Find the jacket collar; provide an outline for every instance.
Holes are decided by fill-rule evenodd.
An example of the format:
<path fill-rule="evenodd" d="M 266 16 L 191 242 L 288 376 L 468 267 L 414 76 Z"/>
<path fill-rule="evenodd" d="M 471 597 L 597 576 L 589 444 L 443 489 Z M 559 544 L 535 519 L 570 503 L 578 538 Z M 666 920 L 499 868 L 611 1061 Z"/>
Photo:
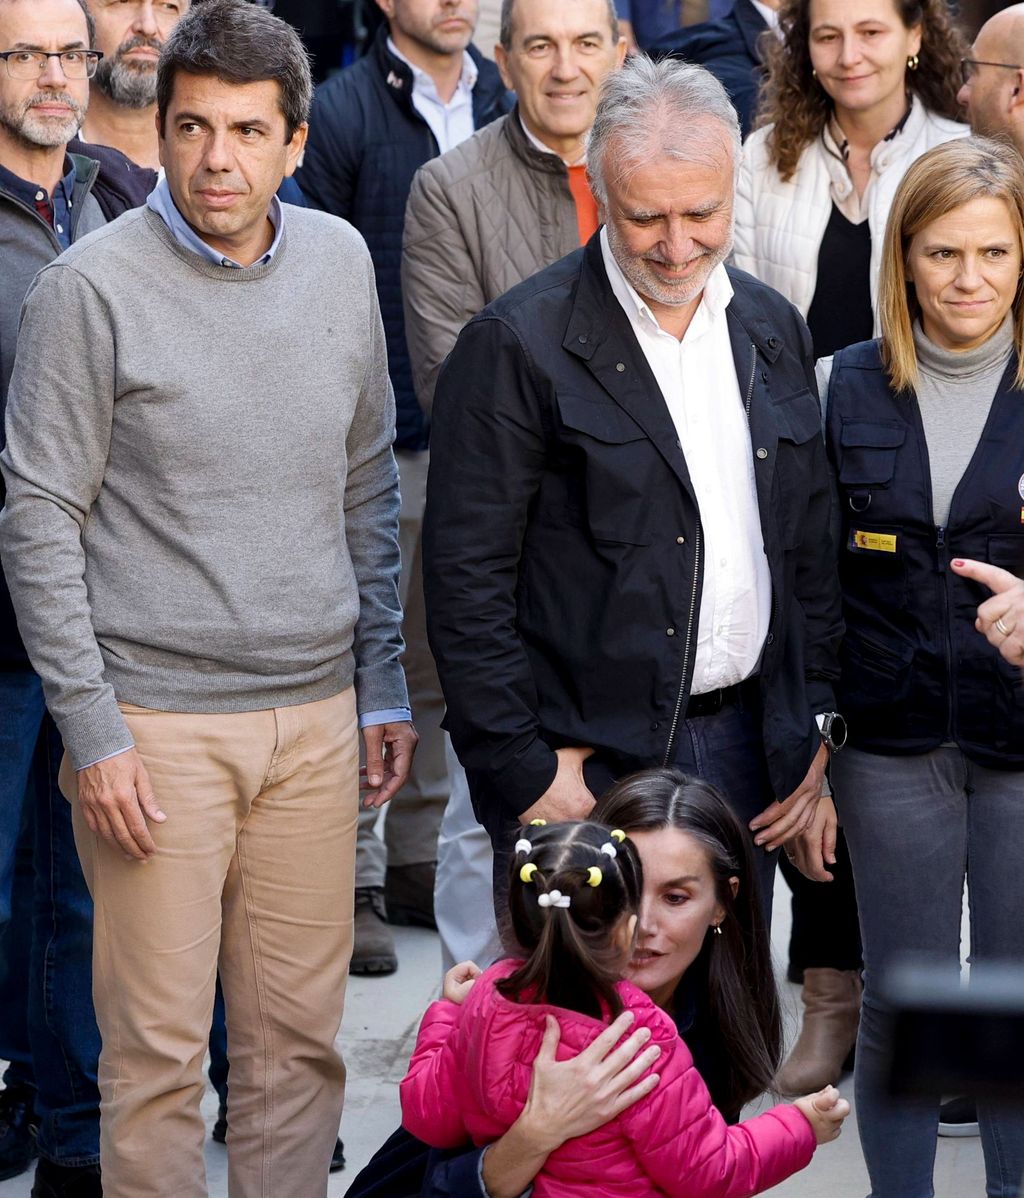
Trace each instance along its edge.
<path fill-rule="evenodd" d="M 758 64 L 763 64 L 763 55 L 760 50 L 760 36 L 768 30 L 768 26 L 761 14 L 749 0 L 737 0 L 735 5 L 728 17 L 735 25 L 750 57 Z"/>
<path fill-rule="evenodd" d="M 82 212 L 85 200 L 92 190 L 100 170 L 100 165 L 97 161 L 76 153 L 68 154 L 75 165 L 75 182 L 73 192 L 74 209 L 71 215 L 72 243 L 75 235 Z M 20 198 L 0 184 L 0 195 L 32 215 L 48 231 L 56 242 L 56 236 L 41 217 L 22 202 Z"/>
<path fill-rule="evenodd" d="M 505 119 L 504 133 L 515 154 L 529 169 L 552 175 L 567 176 L 567 168 L 560 158 L 552 152 L 546 153 L 539 150 L 528 139 L 522 125 L 518 102 Z"/>
<path fill-rule="evenodd" d="M 369 52 L 373 57 L 388 89 L 398 103 L 410 113 L 415 114 L 412 98 L 414 81 L 411 67 L 388 48 L 389 29 L 385 21 L 379 28 Z M 477 80 L 472 90 L 474 113 L 477 118 L 500 102 L 505 93 L 505 89 L 495 65 L 484 57 L 474 45 L 470 44 L 468 52 L 477 70 Z M 500 112 L 507 104 L 500 107 Z"/>

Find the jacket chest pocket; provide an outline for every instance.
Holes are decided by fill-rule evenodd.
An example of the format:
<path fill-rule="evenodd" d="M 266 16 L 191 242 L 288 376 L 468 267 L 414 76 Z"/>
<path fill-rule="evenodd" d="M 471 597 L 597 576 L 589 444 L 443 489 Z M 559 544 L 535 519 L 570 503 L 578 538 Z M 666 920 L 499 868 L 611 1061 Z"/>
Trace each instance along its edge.
<path fill-rule="evenodd" d="M 644 431 L 616 404 L 592 401 L 573 394 L 559 394 L 557 398 L 563 448 L 571 464 L 570 470 L 580 473 L 586 520 L 594 540 L 635 545 L 649 545 L 653 538 L 651 523 L 656 498 L 651 492 L 651 476 L 657 452 Z"/>
<path fill-rule="evenodd" d="M 811 473 L 813 455 L 808 444 L 821 436 L 820 406 L 810 391 L 803 391 L 778 402 L 774 409 L 778 440 L 775 472 L 782 502 L 778 513 L 785 549 L 793 549 L 803 542 L 812 480 Z"/>
<path fill-rule="evenodd" d="M 840 459 L 838 480 L 845 507 L 853 513 L 867 512 L 872 503 L 874 490 L 890 487 L 894 478 L 898 452 L 906 438 L 906 426 L 895 422 L 844 421 L 840 433 Z"/>

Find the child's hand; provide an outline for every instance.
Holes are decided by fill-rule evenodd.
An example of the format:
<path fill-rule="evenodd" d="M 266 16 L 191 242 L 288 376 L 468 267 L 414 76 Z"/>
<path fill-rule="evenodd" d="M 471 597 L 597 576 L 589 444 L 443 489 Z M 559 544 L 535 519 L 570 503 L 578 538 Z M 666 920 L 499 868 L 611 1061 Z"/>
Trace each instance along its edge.
<path fill-rule="evenodd" d="M 459 1005 L 463 1002 L 474 984 L 476 979 L 482 972 L 474 962 L 463 962 L 455 966 L 446 973 L 443 984 L 442 997 L 447 1000 Z"/>
<path fill-rule="evenodd" d="M 836 1139 L 840 1135 L 843 1122 L 850 1112 L 849 1102 L 841 1097 L 838 1090 L 831 1085 L 817 1093 L 797 1099 L 794 1104 L 808 1120 L 815 1134 L 817 1144 L 822 1144 Z"/>

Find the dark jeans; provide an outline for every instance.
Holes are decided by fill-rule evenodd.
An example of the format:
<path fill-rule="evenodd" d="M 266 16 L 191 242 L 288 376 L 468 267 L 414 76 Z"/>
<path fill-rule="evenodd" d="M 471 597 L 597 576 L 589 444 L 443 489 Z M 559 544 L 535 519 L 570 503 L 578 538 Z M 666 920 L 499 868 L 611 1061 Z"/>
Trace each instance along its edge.
<path fill-rule="evenodd" d="M 837 840 L 835 865 L 829 867 L 834 881 L 822 883 L 808 879 L 782 854 L 779 867 L 792 893 L 792 918 L 788 968 L 790 979 L 796 982 L 807 968 L 825 968 L 847 971 L 863 968 L 857 905 L 852 868 L 844 832 L 840 828 Z"/>
<path fill-rule="evenodd" d="M 775 800 L 761 743 L 761 704 L 752 686 L 746 695 L 717 713 L 683 721 L 678 729 L 673 764 L 687 773 L 701 777 L 719 789 L 744 827 Z M 508 874 L 512 852 L 519 826 L 516 821 L 506 821 L 498 829 L 488 828 L 494 849 L 494 897 L 499 929 L 506 940 Z M 758 886 L 766 923 L 770 927 L 774 880 L 778 851 L 768 853 L 754 845 L 751 836 Z M 599 797 L 618 776 L 644 768 L 640 763 L 614 767 L 595 754 L 584 764 L 584 774 L 592 793 Z"/>
<path fill-rule="evenodd" d="M 39 678 L 30 671 L 0 673 L 0 900 L 0 1054 L 11 1062 L 4 1083 L 35 1085 L 40 1154 L 65 1166 L 99 1163 L 99 1101 L 96 1072 L 100 1042 L 92 1004 L 92 905 L 74 844 L 70 806 L 58 790 L 57 775 L 63 750 L 58 732 L 45 709 Z"/>
<path fill-rule="evenodd" d="M 994 962 L 1024 963 L 1024 885 L 1019 864 L 1024 857 L 1024 773 L 990 770 L 966 759 L 957 747 L 943 747 L 920 756 L 886 757 L 847 748 L 833 761 L 832 774 L 838 808 L 845 825 L 858 888 L 865 960 L 865 985 L 857 1050 L 855 1080 L 858 1128 L 871 1183 L 871 1198 L 932 1198 L 939 1102 L 898 1103 L 887 1096 L 885 1082 L 888 1065 L 887 1010 L 878 992 L 879 975 L 891 964 L 917 957 L 945 967 L 954 978 L 959 976 L 961 915 L 965 875 L 970 906 L 972 976 Z M 1024 1115 L 1013 1109 L 990 1109 L 980 1102 L 978 1110 L 989 1198 L 1019 1198 L 1024 1171 Z"/>

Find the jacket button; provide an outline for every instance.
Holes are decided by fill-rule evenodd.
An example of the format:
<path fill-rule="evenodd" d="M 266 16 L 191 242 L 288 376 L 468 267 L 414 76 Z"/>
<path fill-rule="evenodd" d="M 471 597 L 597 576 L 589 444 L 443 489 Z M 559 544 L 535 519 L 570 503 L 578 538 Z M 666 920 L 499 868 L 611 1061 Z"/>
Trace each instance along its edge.
<path fill-rule="evenodd" d="M 581 335 L 577 338 L 580 344 L 586 344 L 589 338 L 585 335 Z"/>
<path fill-rule="evenodd" d="M 775 349 L 779 344 L 779 339 L 774 336 L 769 336 L 767 343 L 770 349 Z"/>
<path fill-rule="evenodd" d="M 768 450 L 762 447 L 756 450 L 756 457 L 761 460 L 767 459 L 768 454 Z"/>
<path fill-rule="evenodd" d="M 768 382 L 768 375 L 767 371 L 763 370 L 761 374 L 762 381 L 766 383 Z"/>
<path fill-rule="evenodd" d="M 616 365 L 616 370 L 621 373 L 625 371 L 626 367 L 624 363 L 618 362 Z"/>
<path fill-rule="evenodd" d="M 774 634 L 768 633 L 766 640 L 766 645 L 772 645 L 774 641 Z"/>
<path fill-rule="evenodd" d="M 666 636 L 671 637 L 675 635 L 675 629 L 671 627 L 666 630 Z"/>
<path fill-rule="evenodd" d="M 653 721 L 650 726 L 651 731 L 657 731 L 660 727 L 660 723 L 657 721 Z"/>
<path fill-rule="evenodd" d="M 676 543 L 679 545 L 685 544 L 685 537 L 679 535 L 676 539 Z"/>

